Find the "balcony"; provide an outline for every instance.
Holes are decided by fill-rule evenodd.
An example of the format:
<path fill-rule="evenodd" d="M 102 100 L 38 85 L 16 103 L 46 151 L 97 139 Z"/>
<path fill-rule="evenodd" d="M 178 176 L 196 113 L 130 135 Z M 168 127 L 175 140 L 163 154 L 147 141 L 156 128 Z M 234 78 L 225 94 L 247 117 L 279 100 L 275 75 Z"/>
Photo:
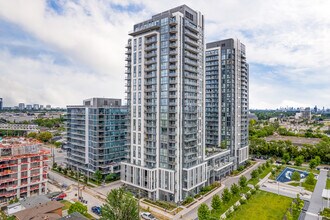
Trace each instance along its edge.
<path fill-rule="evenodd" d="M 145 51 L 147 51 L 156 50 L 157 48 L 157 47 L 154 43 L 153 45 L 146 47 L 145 46 Z"/>
<path fill-rule="evenodd" d="M 176 33 L 177 32 L 177 28 L 176 27 L 172 27 L 169 29 L 169 33 Z"/>
<path fill-rule="evenodd" d="M 177 39 L 177 35 L 171 35 L 169 38 L 170 41 L 176 41 Z"/>
<path fill-rule="evenodd" d="M 169 65 L 169 70 L 176 70 L 177 69 L 177 65 Z"/>
<path fill-rule="evenodd" d="M 145 41 L 145 44 L 149 44 L 154 43 L 157 41 L 157 38 L 155 37 L 148 39 Z"/>
<path fill-rule="evenodd" d="M 197 47 L 194 47 L 190 45 L 186 44 L 184 46 L 185 49 L 193 53 L 197 54 L 198 52 L 198 51 Z"/>
<path fill-rule="evenodd" d="M 197 33 L 193 32 L 188 29 L 187 28 L 184 32 L 185 35 L 188 36 L 193 39 L 197 41 L 199 38 Z"/>
<path fill-rule="evenodd" d="M 195 33 L 198 33 L 199 31 L 197 27 L 198 26 L 186 20 L 185 23 L 185 27 L 191 31 Z"/>
<path fill-rule="evenodd" d="M 144 63 L 147 65 L 153 64 L 157 62 L 157 59 L 151 59 L 149 60 L 148 60 Z"/>
<path fill-rule="evenodd" d="M 186 43 L 194 47 L 198 47 L 199 46 L 197 41 L 195 41 L 189 38 L 190 37 L 185 37 L 184 40 L 185 38 L 185 43 Z"/>
<path fill-rule="evenodd" d="M 174 42 L 169 44 L 169 48 L 176 48 L 177 46 L 178 45 Z"/>
<path fill-rule="evenodd" d="M 178 53 L 176 49 L 174 50 L 170 50 L 169 53 L 171 55 L 177 55 L 177 53 Z"/>
<path fill-rule="evenodd" d="M 148 58 L 146 59 L 157 56 L 157 53 L 155 52 L 151 52 L 146 54 L 145 53 L 145 58 Z"/>
<path fill-rule="evenodd" d="M 177 22 L 175 18 L 171 18 L 169 22 L 169 25 L 172 26 L 176 25 L 177 23 Z"/>

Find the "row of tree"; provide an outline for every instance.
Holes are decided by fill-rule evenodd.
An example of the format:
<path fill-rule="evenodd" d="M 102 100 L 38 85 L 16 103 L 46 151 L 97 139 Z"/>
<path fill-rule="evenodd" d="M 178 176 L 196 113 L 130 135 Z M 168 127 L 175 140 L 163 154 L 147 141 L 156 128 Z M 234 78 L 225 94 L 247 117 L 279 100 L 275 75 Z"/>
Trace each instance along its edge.
<path fill-rule="evenodd" d="M 225 188 L 221 196 L 217 195 L 217 194 L 212 197 L 211 205 L 212 209 L 211 211 L 208 206 L 204 203 L 198 208 L 198 220 L 202 220 L 219 219 L 217 218 L 210 216 L 220 212 L 223 206 L 227 204 L 231 201 L 233 197 L 239 195 L 242 190 L 247 187 L 248 182 L 246 177 L 245 176 L 241 176 L 239 180 L 239 184 L 238 185 L 234 183 L 230 188 L 231 189 Z"/>
<path fill-rule="evenodd" d="M 252 138 L 250 141 L 250 153 L 254 155 L 261 156 L 282 158 L 286 162 L 292 160 L 301 156 L 299 159 L 300 163 L 311 160 L 318 156 L 322 163 L 330 164 L 330 137 L 323 137 L 319 143 L 314 145 L 306 144 L 301 147 L 295 146 L 289 141 L 272 141 L 268 142 L 261 138 Z"/>

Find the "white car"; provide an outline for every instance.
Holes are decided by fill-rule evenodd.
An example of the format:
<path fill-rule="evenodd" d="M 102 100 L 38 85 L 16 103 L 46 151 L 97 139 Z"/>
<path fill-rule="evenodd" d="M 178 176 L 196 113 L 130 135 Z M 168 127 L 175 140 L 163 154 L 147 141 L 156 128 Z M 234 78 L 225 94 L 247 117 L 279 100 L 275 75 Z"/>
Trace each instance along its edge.
<path fill-rule="evenodd" d="M 142 212 L 141 215 L 142 218 L 146 220 L 157 220 L 151 213 L 147 212 Z"/>

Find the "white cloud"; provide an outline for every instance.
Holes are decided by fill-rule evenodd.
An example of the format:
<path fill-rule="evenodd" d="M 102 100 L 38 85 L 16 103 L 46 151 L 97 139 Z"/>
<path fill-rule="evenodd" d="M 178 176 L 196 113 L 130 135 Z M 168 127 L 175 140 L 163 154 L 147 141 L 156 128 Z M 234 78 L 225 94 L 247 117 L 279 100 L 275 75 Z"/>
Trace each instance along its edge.
<path fill-rule="evenodd" d="M 247 47 L 248 61 L 253 65 L 262 64 L 279 70 L 262 74 L 258 73 L 258 79 L 251 77 L 250 93 L 251 107 L 266 108 L 289 104 L 310 105 L 327 105 L 329 90 L 324 86 L 330 82 L 329 59 L 330 61 L 330 45 L 328 41 L 330 37 L 330 16 L 327 10 L 330 6 L 330 1 L 324 0 L 280 0 L 275 2 L 259 0 L 252 1 L 236 0 L 218 0 L 198 1 L 194 0 L 186 1 L 123 0 L 109 1 L 91 1 L 85 0 L 79 1 L 79 5 L 72 1 L 58 0 L 64 10 L 60 15 L 46 8 L 46 1 L 38 0 L 28 3 L 23 0 L 0 1 L 0 18 L 16 24 L 41 41 L 49 48 L 60 53 L 77 64 L 88 67 L 93 73 L 78 73 L 74 68 L 58 66 L 47 60 L 33 60 L 26 58 L 27 63 L 20 62 L 21 69 L 17 68 L 13 69 L 6 63 L 2 62 L 1 76 L 1 80 L 5 80 L 10 74 L 16 76 L 9 79 L 16 79 L 17 90 L 21 89 L 19 82 L 24 82 L 24 74 L 20 72 L 33 66 L 35 71 L 41 71 L 33 74 L 43 78 L 48 75 L 44 71 L 54 71 L 63 68 L 65 73 L 52 75 L 53 81 L 45 83 L 48 87 L 53 88 L 60 86 L 65 95 L 55 92 L 49 92 L 48 96 L 33 93 L 42 91 L 31 88 L 30 99 L 50 102 L 59 105 L 69 104 L 94 95 L 120 97 L 124 97 L 124 46 L 128 37 L 127 33 L 132 29 L 133 24 L 148 19 L 151 15 L 185 3 L 192 8 L 201 11 L 206 17 L 206 41 L 235 37 L 240 38 Z M 126 6 L 133 4 L 144 6 L 142 11 L 132 13 L 116 10 L 110 7 L 110 3 Z M 22 58 L 11 57 L 13 65 L 18 66 L 14 63 Z M 63 83 L 54 85 L 54 81 Z M 76 95 L 72 87 L 77 89 Z M 285 79 L 281 85 L 281 78 Z M 72 91 L 67 96 L 67 91 Z M 289 88 L 285 83 L 289 82 Z M 1 91 L 7 91 L 0 87 Z M 251 76 L 256 73 L 250 72 Z"/>

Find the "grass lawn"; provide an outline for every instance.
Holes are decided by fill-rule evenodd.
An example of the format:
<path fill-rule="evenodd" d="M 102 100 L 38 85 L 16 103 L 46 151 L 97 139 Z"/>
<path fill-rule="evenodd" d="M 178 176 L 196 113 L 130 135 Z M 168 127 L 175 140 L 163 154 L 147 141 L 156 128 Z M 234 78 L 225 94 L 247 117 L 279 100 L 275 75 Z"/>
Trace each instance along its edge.
<path fill-rule="evenodd" d="M 282 219 L 290 205 L 291 205 L 292 199 L 287 197 L 281 196 L 274 194 L 262 191 L 259 190 L 256 194 L 252 196 L 250 200 L 247 201 L 247 204 L 242 205 L 235 211 L 234 211 L 232 216 L 227 219 L 234 220 L 242 220 L 240 219 L 249 220 L 256 220 L 254 219 L 263 220 L 275 220 Z"/>
<path fill-rule="evenodd" d="M 72 203 L 66 200 L 61 200 L 63 201 L 59 201 L 64 205 L 63 210 L 65 210 L 69 209 L 69 208 L 72 204 Z"/>
<path fill-rule="evenodd" d="M 326 184 L 326 189 L 330 189 L 330 179 L 328 177 Z"/>
<path fill-rule="evenodd" d="M 306 190 L 313 192 L 316 184 L 316 182 L 315 180 L 315 184 L 312 185 L 306 184 L 304 181 L 301 185 L 302 187 Z M 291 183 L 287 184 L 289 185 L 294 186 L 300 186 L 300 184 L 301 183 L 295 182 Z"/>
<path fill-rule="evenodd" d="M 314 173 L 315 174 L 319 174 L 320 172 L 321 171 L 314 169 L 315 170 L 311 170 L 309 167 L 301 166 L 286 165 L 283 166 L 289 167 L 300 170 Z"/>

